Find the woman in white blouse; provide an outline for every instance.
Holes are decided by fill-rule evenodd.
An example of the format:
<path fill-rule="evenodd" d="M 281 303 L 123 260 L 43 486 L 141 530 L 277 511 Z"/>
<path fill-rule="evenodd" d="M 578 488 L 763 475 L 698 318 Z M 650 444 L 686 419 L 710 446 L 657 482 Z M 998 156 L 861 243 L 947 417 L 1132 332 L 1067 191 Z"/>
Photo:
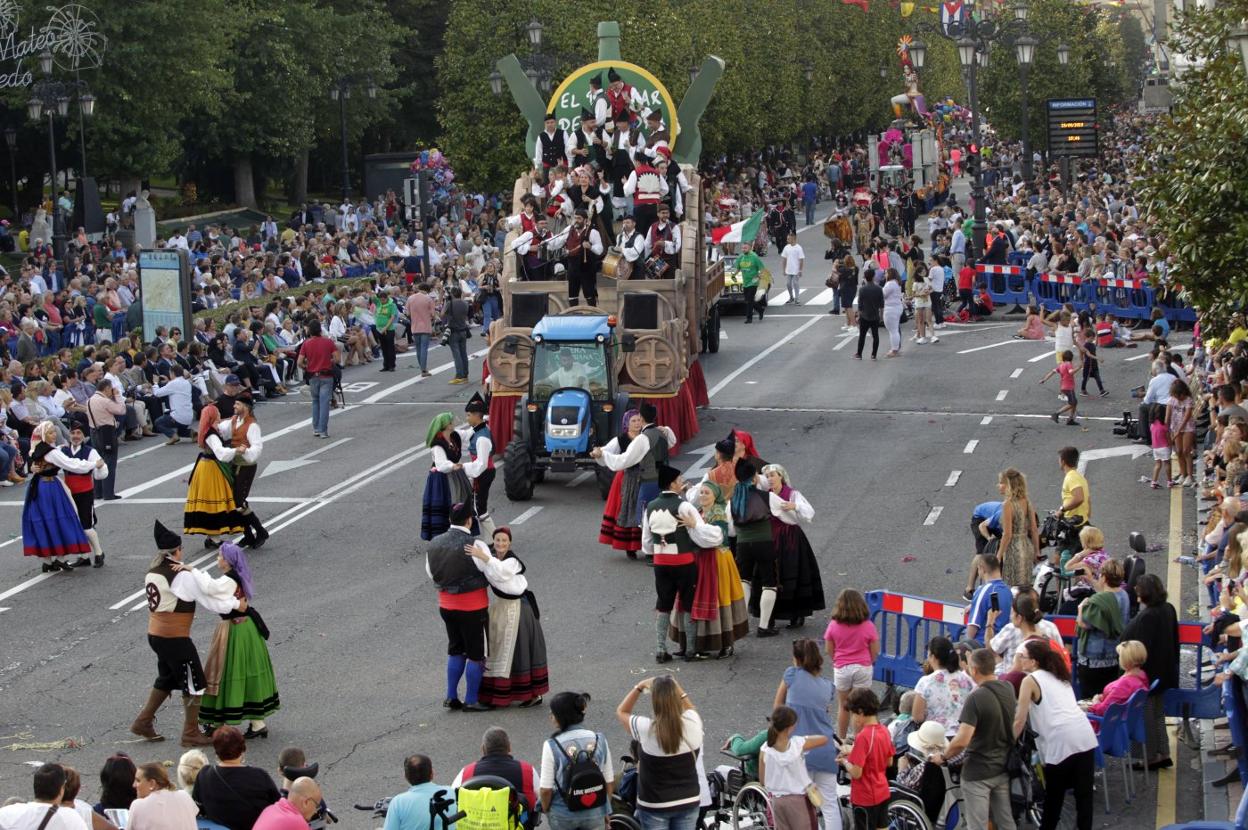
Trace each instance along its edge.
<path fill-rule="evenodd" d="M 492 556 L 474 546 L 470 554 L 480 561 L 494 596 L 489 608 L 488 657 L 479 693 L 480 703 L 503 708 L 517 702 L 522 709 L 538 706 L 549 689 L 546 646 L 534 595 L 528 586 L 525 566 L 512 549 L 512 537 L 509 527 L 499 527 L 492 536 Z"/>
<path fill-rule="evenodd" d="M 263 449 L 263 441 L 261 429 L 252 414 L 251 404 L 242 399 L 235 399 L 234 414 L 231 418 L 220 421 L 216 426 L 217 433 L 227 446 L 222 452 L 216 454 L 220 462 L 233 465 L 233 477 L 232 486 L 234 501 L 244 525 L 244 539 L 238 543 L 241 547 L 260 548 L 270 535 L 248 503 L 248 497 L 256 475 L 258 461 Z"/>
<path fill-rule="evenodd" d="M 772 512 L 773 540 L 779 573 L 778 580 L 778 593 L 773 620 L 788 618 L 790 629 L 804 625 L 805 618 L 826 607 L 819 568 L 812 549 L 800 523 L 811 523 L 814 516 L 813 508 L 801 493 L 793 488 L 786 470 L 781 465 L 771 464 L 763 467 L 762 474 L 767 483 L 769 503 Z"/>

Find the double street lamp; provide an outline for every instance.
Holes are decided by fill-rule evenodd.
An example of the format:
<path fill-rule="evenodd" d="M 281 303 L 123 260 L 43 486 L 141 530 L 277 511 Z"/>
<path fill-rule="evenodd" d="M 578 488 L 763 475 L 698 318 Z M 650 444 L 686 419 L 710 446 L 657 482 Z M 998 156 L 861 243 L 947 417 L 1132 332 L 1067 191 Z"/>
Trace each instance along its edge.
<path fill-rule="evenodd" d="M 339 103 L 340 115 L 341 162 L 342 170 L 342 198 L 345 203 L 349 199 L 351 188 L 349 170 L 349 160 L 347 130 L 346 104 L 350 97 L 353 86 L 362 84 L 369 100 L 376 99 L 378 88 L 372 78 L 367 76 L 361 79 L 348 76 L 342 76 L 336 79 L 330 90 L 330 95 L 332 100 Z"/>
<path fill-rule="evenodd" d="M 31 121 L 39 121 L 47 115 L 50 188 L 52 201 L 53 241 L 54 256 L 59 260 L 64 258 L 68 239 L 66 226 L 67 218 L 63 215 L 56 191 L 59 174 L 56 157 L 55 116 L 68 117 L 71 102 L 77 100 L 81 134 L 85 125 L 85 119 L 93 116 L 96 100 L 85 83 L 77 79 L 70 81 L 59 81 L 51 78 L 55 58 L 51 52 L 46 50 L 39 55 L 39 67 L 43 77 L 31 84 L 31 97 L 26 108 Z M 82 143 L 82 167 L 79 176 L 86 176 L 85 138 Z M 16 145 L 16 133 L 10 141 L 8 136 L 11 158 Z"/>
<path fill-rule="evenodd" d="M 544 29 L 543 24 L 534 17 L 524 29 L 530 48 L 529 55 L 518 58 L 526 76 L 532 85 L 544 95 L 548 95 L 552 90 L 555 71 L 562 60 L 561 56 L 542 52 Z M 505 79 L 497 69 L 490 74 L 489 79 L 492 93 L 497 97 L 501 96 Z M 696 66 L 690 70 L 691 83 L 696 77 Z"/>
<path fill-rule="evenodd" d="M 1033 175 L 1033 163 L 1029 130 L 1028 74 L 1041 41 L 1031 35 L 1027 28 L 1029 8 L 1024 0 L 1019 1 L 1013 6 L 1013 20 L 976 19 L 973 3 L 967 2 L 963 20 L 951 22 L 946 30 L 936 30 L 941 34 L 954 39 L 960 63 L 965 73 L 971 114 L 971 139 L 974 156 L 981 150 L 981 127 L 978 100 L 978 70 L 988 69 L 990 49 L 996 43 L 1012 42 L 1020 70 L 1022 157 L 1023 178 L 1030 183 Z M 972 257 L 983 255 L 986 232 L 986 206 L 984 196 L 982 164 L 976 158 L 970 165 L 973 177 L 971 193 L 973 205 Z M 916 70 L 922 70 L 925 61 L 926 45 L 917 38 L 908 45 L 910 58 Z M 1057 47 L 1058 62 L 1064 66 L 1069 60 L 1070 49 L 1064 42 Z"/>

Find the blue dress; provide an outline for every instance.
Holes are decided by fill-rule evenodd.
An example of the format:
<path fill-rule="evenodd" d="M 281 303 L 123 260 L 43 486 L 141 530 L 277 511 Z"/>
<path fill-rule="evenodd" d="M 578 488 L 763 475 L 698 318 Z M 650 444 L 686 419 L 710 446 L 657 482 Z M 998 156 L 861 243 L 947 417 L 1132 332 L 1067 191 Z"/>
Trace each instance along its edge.
<path fill-rule="evenodd" d="M 807 752 L 805 758 L 808 771 L 835 773 L 837 769 L 837 751 L 834 741 L 835 727 L 828 712 L 834 696 L 834 685 L 832 681 L 821 676 L 817 676 L 795 666 L 789 666 L 782 677 L 787 687 L 785 704 L 797 712 L 797 721 L 794 734 L 807 735 L 822 735 L 829 738 L 828 743 Z"/>
<path fill-rule="evenodd" d="M 91 547 L 83 529 L 77 510 L 62 482 L 56 479 L 60 469 L 53 465 L 47 465 L 44 470 L 32 476 L 27 487 L 22 515 L 23 552 L 25 556 L 35 556 L 44 558 L 91 554 Z"/>

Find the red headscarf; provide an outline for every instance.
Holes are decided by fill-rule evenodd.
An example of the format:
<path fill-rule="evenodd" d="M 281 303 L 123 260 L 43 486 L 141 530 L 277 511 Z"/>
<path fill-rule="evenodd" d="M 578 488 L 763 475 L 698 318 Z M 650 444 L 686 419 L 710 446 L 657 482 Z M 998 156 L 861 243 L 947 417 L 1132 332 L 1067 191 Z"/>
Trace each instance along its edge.
<path fill-rule="evenodd" d="M 746 451 L 748 457 L 758 458 L 759 457 L 751 434 L 743 430 L 734 428 L 733 433 L 735 438 L 741 441 Z"/>
<path fill-rule="evenodd" d="M 214 404 L 208 404 L 203 407 L 201 414 L 197 436 L 197 443 L 202 448 L 206 448 L 206 439 L 215 421 L 219 419 L 219 412 Z"/>

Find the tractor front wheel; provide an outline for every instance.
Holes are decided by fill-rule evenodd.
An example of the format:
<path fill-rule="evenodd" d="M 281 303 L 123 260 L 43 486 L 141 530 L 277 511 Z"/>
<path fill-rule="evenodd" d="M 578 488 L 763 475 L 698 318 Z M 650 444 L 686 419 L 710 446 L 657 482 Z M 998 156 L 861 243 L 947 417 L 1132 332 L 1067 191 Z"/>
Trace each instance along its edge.
<path fill-rule="evenodd" d="M 504 479 L 505 491 L 510 501 L 527 501 L 532 498 L 534 486 L 534 462 L 528 446 L 521 437 L 515 437 L 508 445 L 504 454 Z"/>

